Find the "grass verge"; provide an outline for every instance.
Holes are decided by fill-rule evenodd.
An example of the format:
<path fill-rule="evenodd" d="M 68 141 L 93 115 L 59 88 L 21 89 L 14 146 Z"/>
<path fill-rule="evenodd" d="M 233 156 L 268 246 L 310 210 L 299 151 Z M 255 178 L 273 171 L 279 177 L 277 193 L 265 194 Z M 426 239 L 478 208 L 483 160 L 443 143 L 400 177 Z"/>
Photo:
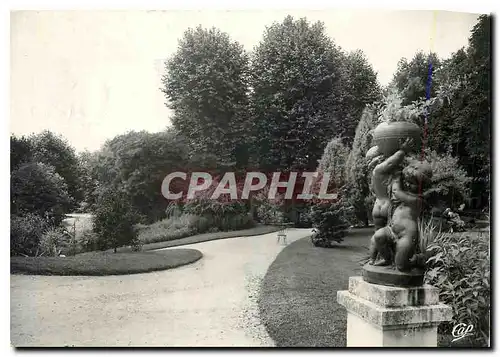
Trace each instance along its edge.
<path fill-rule="evenodd" d="M 345 347 L 347 314 L 345 308 L 337 303 L 337 290 L 347 290 L 349 277 L 362 275 L 362 263 L 367 260 L 369 239 L 373 228 L 353 229 L 341 244 L 333 249 L 314 247 L 309 238 L 304 238 L 289 245 L 281 252 L 269 268 L 263 281 L 258 301 L 260 316 L 270 336 L 278 347 Z M 451 336 L 439 336 L 438 347 L 448 347 L 451 343 Z M 460 347 L 454 343 L 452 347 Z"/>
<path fill-rule="evenodd" d="M 168 241 L 144 244 L 142 247 L 142 251 L 148 251 L 160 249 L 180 246 L 199 243 L 209 241 L 223 239 L 261 235 L 278 231 L 280 228 L 276 226 L 263 225 L 259 225 L 248 229 L 234 231 L 207 233 L 200 234 Z M 127 252 L 131 252 L 133 248 L 127 247 L 122 247 L 117 249 L 117 252 L 122 253 Z M 77 255 L 94 254 L 93 251 L 89 253 L 81 253 Z M 111 252 L 112 250 L 106 251 Z"/>
<path fill-rule="evenodd" d="M 68 276 L 82 275 L 87 276 L 121 275 L 141 273 L 170 269 L 195 262 L 202 257 L 202 253 L 197 250 L 191 249 L 174 249 L 165 251 L 151 252 L 116 253 L 103 252 L 89 254 L 91 253 L 68 257 L 11 257 L 11 274 L 51 275 Z"/>

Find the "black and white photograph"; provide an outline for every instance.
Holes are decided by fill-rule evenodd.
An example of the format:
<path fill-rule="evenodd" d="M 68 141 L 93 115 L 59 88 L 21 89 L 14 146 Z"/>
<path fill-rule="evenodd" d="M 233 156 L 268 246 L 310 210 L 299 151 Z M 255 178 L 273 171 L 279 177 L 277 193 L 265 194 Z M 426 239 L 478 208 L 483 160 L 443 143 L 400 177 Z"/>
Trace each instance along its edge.
<path fill-rule="evenodd" d="M 15 352 L 25 348 L 106 347 L 330 348 L 483 349 L 492 349 L 491 245 L 492 171 L 493 33 L 496 15 L 490 11 L 389 8 L 334 8 L 237 8 L 110 9 L 10 9 L 8 87 L 10 166 L 10 260 L 10 347 Z"/>

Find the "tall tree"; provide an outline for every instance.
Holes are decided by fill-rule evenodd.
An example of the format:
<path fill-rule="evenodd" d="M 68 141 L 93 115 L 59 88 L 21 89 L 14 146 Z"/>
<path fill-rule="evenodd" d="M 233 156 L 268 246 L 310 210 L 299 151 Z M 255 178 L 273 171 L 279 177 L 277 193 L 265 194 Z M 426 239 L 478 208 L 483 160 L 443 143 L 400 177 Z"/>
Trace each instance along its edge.
<path fill-rule="evenodd" d="M 429 86 L 430 92 L 430 96 L 435 96 L 438 83 L 433 82 L 429 82 L 429 70 L 432 79 L 434 79 L 433 73 L 441 67 L 441 61 L 435 53 L 426 54 L 421 51 L 416 53 L 412 59 L 408 62 L 407 58 L 402 58 L 398 63 L 396 72 L 391 83 L 391 85 L 397 88 L 403 100 L 403 105 L 407 105 L 422 98 L 426 98 L 427 90 Z"/>
<path fill-rule="evenodd" d="M 83 152 L 78 153 L 79 169 L 80 178 L 82 195 L 82 199 L 85 204 L 85 207 L 81 207 L 85 210 L 89 209 L 92 210 L 97 200 L 97 196 L 99 188 L 99 183 L 96 171 L 95 169 L 97 164 L 98 156 L 98 152 L 83 151 Z"/>
<path fill-rule="evenodd" d="M 328 141 L 337 134 L 344 132 L 342 109 L 344 93 L 342 89 L 342 82 L 345 75 L 343 56 L 340 50 L 325 33 L 324 26 L 321 22 L 311 24 L 305 19 L 295 20 L 290 15 L 280 23 L 275 23 L 266 29 L 262 41 L 255 47 L 252 60 L 251 83 L 252 112 L 254 125 L 253 132 L 255 140 L 254 157 L 262 169 L 314 169 Z"/>
<path fill-rule="evenodd" d="M 109 191 L 119 189 L 128 195 L 130 202 L 136 211 L 140 213 L 150 221 L 154 221 L 164 216 L 168 201 L 162 196 L 161 189 L 162 182 L 167 174 L 178 171 L 186 171 L 188 167 L 187 155 L 188 151 L 176 133 L 171 130 L 157 133 L 139 132 L 131 132 L 118 136 L 107 142 L 99 153 L 94 171 L 100 185 L 98 195 L 100 196 Z"/>
<path fill-rule="evenodd" d="M 64 214 L 68 212 L 71 202 L 65 181 L 55 170 L 52 166 L 40 163 L 30 162 L 21 165 L 18 169 L 14 170 L 11 175 L 11 213 L 15 215 L 23 216 L 30 213 L 38 215 L 49 220 L 56 225 L 62 221 Z"/>
<path fill-rule="evenodd" d="M 352 149 L 348 157 L 346 164 L 347 197 L 349 204 L 353 207 L 356 218 L 367 227 L 371 214 L 370 199 L 371 195 L 369 187 L 369 179 L 368 164 L 365 157 L 367 152 L 371 148 L 372 134 L 372 130 L 376 127 L 379 110 L 376 105 L 368 105 L 363 112 L 357 127 Z"/>
<path fill-rule="evenodd" d="M 56 172 L 63 178 L 66 183 L 68 192 L 73 200 L 73 207 L 82 200 L 82 193 L 80 189 L 79 166 L 78 159 L 74 148 L 68 142 L 65 138 L 48 130 L 42 132 L 31 137 L 33 148 L 33 161 L 46 164 L 54 167 Z"/>
<path fill-rule="evenodd" d="M 349 53 L 346 57 L 346 79 L 343 85 L 345 87 L 346 97 L 345 99 L 346 105 L 344 116 L 344 132 L 339 133 L 343 138 L 345 143 L 350 146 L 352 144 L 355 134 L 355 130 L 361 116 L 366 105 L 382 100 L 382 90 L 378 81 L 376 73 L 364 54 L 360 49 Z"/>
<path fill-rule="evenodd" d="M 429 141 L 430 147 L 440 153 L 446 152 L 450 147 L 452 155 L 459 158 L 460 165 L 466 169 L 469 176 L 473 178 L 471 185 L 473 201 L 473 206 L 480 207 L 487 205 L 489 198 L 490 153 L 491 131 L 490 64 L 491 20 L 488 15 L 479 16 L 478 22 L 472 30 L 467 48 L 459 50 L 443 63 L 442 69 L 435 74 L 439 85 L 436 91 L 436 96 L 444 98 L 443 105 L 430 112 L 429 120 Z"/>
<path fill-rule="evenodd" d="M 323 155 L 319 161 L 318 170 L 322 172 L 330 172 L 330 179 L 335 183 L 336 187 L 341 187 L 345 182 L 345 176 L 346 162 L 349 155 L 349 149 L 343 143 L 341 137 L 336 137 L 329 142 L 325 148 Z"/>
<path fill-rule="evenodd" d="M 166 74 L 162 79 L 164 86 L 162 90 L 168 100 L 167 105 L 175 111 L 172 120 L 173 126 L 188 139 L 194 153 L 207 153 L 215 155 L 224 163 L 237 161 L 237 165 L 244 165 L 246 158 L 246 143 L 244 139 L 247 130 L 248 110 L 248 56 L 240 44 L 230 39 L 229 35 L 215 28 L 205 29 L 199 27 L 195 29 L 188 29 L 179 43 L 178 50 L 166 64 Z"/>
<path fill-rule="evenodd" d="M 16 169 L 21 165 L 28 162 L 32 161 L 33 157 L 33 146 L 31 140 L 25 136 L 17 137 L 14 135 L 10 135 L 10 162 L 11 172 Z"/>

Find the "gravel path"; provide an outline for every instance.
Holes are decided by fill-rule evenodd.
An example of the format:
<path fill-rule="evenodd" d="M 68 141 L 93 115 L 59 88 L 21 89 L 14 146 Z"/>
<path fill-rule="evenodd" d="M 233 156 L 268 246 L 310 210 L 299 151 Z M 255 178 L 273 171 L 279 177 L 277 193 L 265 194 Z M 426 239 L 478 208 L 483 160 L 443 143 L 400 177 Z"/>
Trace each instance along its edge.
<path fill-rule="evenodd" d="M 284 246 L 276 242 L 276 232 L 264 235 L 206 242 L 185 246 L 202 251 L 203 259 L 191 265 L 161 272 L 123 276 L 89 277 L 66 277 L 11 275 L 11 343 L 15 346 L 157 346 L 197 346 L 240 346 L 244 347 L 263 346 L 274 346 L 258 316 L 257 300 L 260 283 L 270 265 Z M 288 234 L 288 243 L 310 235 L 311 229 L 289 229 Z"/>

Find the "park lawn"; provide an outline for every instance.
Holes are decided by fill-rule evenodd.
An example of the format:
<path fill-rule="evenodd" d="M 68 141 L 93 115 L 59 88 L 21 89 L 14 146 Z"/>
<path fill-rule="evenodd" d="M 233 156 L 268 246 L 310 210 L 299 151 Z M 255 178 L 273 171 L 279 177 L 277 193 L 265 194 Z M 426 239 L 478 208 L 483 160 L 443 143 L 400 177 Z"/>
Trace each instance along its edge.
<path fill-rule="evenodd" d="M 170 269 L 195 262 L 202 257 L 202 253 L 194 249 L 173 249 L 154 252 L 141 252 L 119 253 L 100 252 L 90 253 L 67 257 L 11 257 L 11 274 L 54 275 L 74 276 L 79 275 L 90 276 L 121 275 L 141 273 Z"/>
<path fill-rule="evenodd" d="M 221 232 L 205 233 L 167 241 L 144 244 L 142 247 L 142 251 L 148 251 L 173 247 L 181 246 L 215 240 L 242 237 L 254 236 L 277 232 L 280 228 L 276 226 L 264 225 L 257 225 L 257 226 L 247 229 L 232 231 Z M 132 247 L 122 247 L 117 249 L 117 252 L 128 252 L 132 251 Z M 89 253 L 81 253 L 85 255 Z"/>
<path fill-rule="evenodd" d="M 344 242 L 333 248 L 319 248 L 312 245 L 310 238 L 304 238 L 291 244 L 283 250 L 269 268 L 263 280 L 258 302 L 261 318 L 270 336 L 278 347 L 345 347 L 347 314 L 345 308 L 337 303 L 337 290 L 348 290 L 349 277 L 362 275 L 362 265 L 367 261 L 369 239 L 373 228 L 352 229 Z M 450 346 L 452 337 L 440 335 L 438 346 L 443 347 Z M 457 342 L 453 347 L 459 347 Z"/>

